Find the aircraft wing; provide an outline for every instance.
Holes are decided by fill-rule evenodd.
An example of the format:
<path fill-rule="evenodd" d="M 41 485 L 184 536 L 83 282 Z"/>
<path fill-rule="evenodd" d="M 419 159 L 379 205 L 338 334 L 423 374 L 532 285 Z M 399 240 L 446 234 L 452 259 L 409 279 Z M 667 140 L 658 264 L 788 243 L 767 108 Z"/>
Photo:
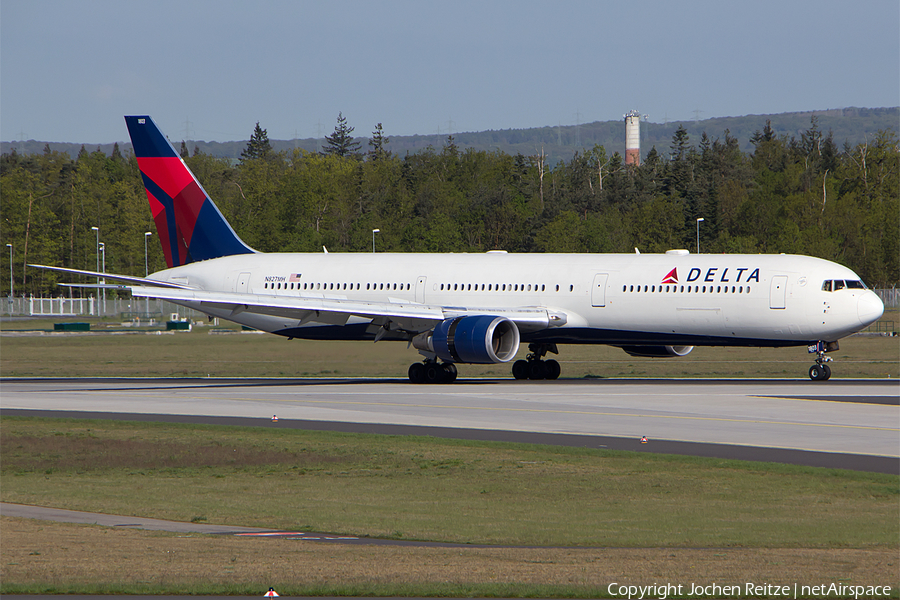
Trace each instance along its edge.
<path fill-rule="evenodd" d="M 488 308 L 451 307 L 404 302 L 370 302 L 350 299 L 296 297 L 230 292 L 214 292 L 192 289 L 163 289 L 156 287 L 130 286 L 132 296 L 163 299 L 178 303 L 187 303 L 201 310 L 205 307 L 219 311 L 228 311 L 231 317 L 245 312 L 296 319 L 299 326 L 311 322 L 342 324 L 351 316 L 372 319 L 374 324 L 383 324 L 386 330 L 401 330 L 409 333 L 427 331 L 443 320 L 460 316 L 489 315 L 506 317 L 514 322 L 520 329 L 532 331 L 565 324 L 566 318 L 564 313 L 541 307 L 503 308 Z"/>

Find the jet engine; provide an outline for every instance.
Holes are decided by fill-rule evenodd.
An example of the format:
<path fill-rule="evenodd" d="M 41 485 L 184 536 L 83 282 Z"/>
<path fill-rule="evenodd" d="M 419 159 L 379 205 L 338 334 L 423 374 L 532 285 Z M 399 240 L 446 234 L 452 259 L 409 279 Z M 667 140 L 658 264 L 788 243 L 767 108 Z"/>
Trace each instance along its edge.
<path fill-rule="evenodd" d="M 432 352 L 445 362 L 484 364 L 507 362 L 513 359 L 517 353 L 520 341 L 519 331 L 514 322 L 504 317 L 484 315 L 458 317 L 444 320 L 431 331 L 420 334 L 413 339 L 413 344 L 417 349 Z"/>
<path fill-rule="evenodd" d="M 693 350 L 693 346 L 624 346 L 620 347 L 629 355 L 639 357 L 663 357 L 684 356 L 688 354 Z"/>

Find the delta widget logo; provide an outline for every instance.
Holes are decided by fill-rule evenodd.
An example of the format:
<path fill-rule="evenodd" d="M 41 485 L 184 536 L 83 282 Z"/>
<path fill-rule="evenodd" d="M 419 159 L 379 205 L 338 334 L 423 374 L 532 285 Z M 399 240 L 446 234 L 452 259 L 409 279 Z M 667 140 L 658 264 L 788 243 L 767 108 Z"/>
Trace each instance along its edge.
<path fill-rule="evenodd" d="M 686 281 L 688 283 L 699 281 L 706 283 L 745 283 L 754 282 L 759 283 L 760 273 L 760 269 L 743 267 L 738 268 L 724 267 L 726 268 L 716 267 L 708 268 L 704 274 L 701 268 L 694 267 L 690 269 Z M 679 284 L 679 280 L 677 272 L 677 268 L 674 268 L 662 279 L 661 284 Z"/>

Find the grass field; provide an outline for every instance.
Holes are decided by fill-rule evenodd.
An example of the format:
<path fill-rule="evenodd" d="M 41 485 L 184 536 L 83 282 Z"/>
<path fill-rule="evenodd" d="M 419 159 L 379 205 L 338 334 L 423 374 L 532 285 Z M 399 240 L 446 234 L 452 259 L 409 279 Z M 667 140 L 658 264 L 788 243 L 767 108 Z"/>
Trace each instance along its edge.
<path fill-rule="evenodd" d="M 4 501 L 128 515 L 411 539 L 526 546 L 542 548 L 454 549 L 339 547 L 278 540 L 244 540 L 113 530 L 3 518 L 0 554 L 0 591 L 28 591 L 186 593 L 254 593 L 276 583 L 281 593 L 379 593 L 388 594 L 596 596 L 613 580 L 633 583 L 769 580 L 809 583 L 848 577 L 855 582 L 898 586 L 900 482 L 897 476 L 731 461 L 553 447 L 285 430 L 3 417 L 0 423 L 0 497 Z M 83 571 L 85 548 L 91 552 L 90 568 Z M 561 550 L 549 546 L 601 547 Z"/>
<path fill-rule="evenodd" d="M 26 329 L 53 330 L 53 321 L 47 320 L 3 321 L 0 342 L 0 374 L 5 377 L 102 376 L 173 377 L 272 377 L 319 376 L 405 377 L 410 364 L 421 359 L 416 351 L 399 342 L 316 342 L 255 333 L 211 334 L 212 326 L 195 327 L 192 332 L 150 334 L 125 329 L 118 323 L 94 323 L 92 334 L 22 333 Z M 563 377 L 748 377 L 806 378 L 812 360 L 805 348 L 718 348 L 698 347 L 686 357 L 661 359 L 631 357 L 614 347 L 569 345 L 559 347 Z M 840 340 L 840 350 L 832 353 L 834 378 L 900 378 L 900 342 L 896 337 L 854 336 Z M 511 377 L 509 364 L 493 365 L 460 365 L 460 377 Z M 897 311 L 888 311 L 882 321 L 896 321 Z M 523 358 L 527 350 L 523 344 L 518 355 Z"/>
<path fill-rule="evenodd" d="M 769 464 L 572 449 L 411 438 L 252 429 L 11 418 L 0 420 L 0 500 L 127 515 L 413 539 L 514 545 L 510 548 L 462 549 L 335 546 L 304 542 L 158 533 L 0 518 L 0 593 L 261 594 L 272 584 L 284 595 L 609 597 L 608 584 L 747 582 L 881 584 L 900 589 L 900 485 L 899 477 Z M 5 377 L 113 376 L 210 377 L 402 377 L 419 355 L 401 343 L 311 342 L 250 333 L 211 334 L 208 326 L 186 333 L 129 333 L 117 323 L 93 323 L 90 335 L 22 331 L 53 328 L 53 321 L 17 320 L 0 323 L 0 374 Z M 804 348 L 768 349 L 698 348 L 682 359 L 632 358 L 614 347 L 561 346 L 562 377 L 805 377 L 811 361 Z M 856 336 L 842 340 L 833 364 L 834 378 L 900 377 L 900 346 L 896 337 Z M 461 365 L 461 377 L 511 377 L 506 365 Z"/>

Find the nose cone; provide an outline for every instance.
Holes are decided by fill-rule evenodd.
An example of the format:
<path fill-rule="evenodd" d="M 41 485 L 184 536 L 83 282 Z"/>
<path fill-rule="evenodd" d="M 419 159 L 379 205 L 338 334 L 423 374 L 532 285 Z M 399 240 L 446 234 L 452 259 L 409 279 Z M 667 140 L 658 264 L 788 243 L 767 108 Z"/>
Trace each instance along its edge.
<path fill-rule="evenodd" d="M 883 315 L 884 309 L 884 305 L 880 298 L 872 291 L 868 291 L 860 297 L 858 304 L 858 316 L 861 323 L 866 326 L 878 320 Z"/>

